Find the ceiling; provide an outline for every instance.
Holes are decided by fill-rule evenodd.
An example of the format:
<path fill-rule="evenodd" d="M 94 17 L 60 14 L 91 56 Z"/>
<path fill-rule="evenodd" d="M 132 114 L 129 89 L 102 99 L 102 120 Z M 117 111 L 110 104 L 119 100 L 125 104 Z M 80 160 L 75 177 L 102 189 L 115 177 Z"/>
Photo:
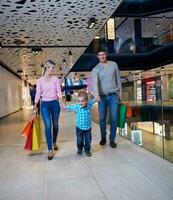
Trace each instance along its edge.
<path fill-rule="evenodd" d="M 65 70 L 60 71 L 61 67 L 65 66 L 70 68 L 77 60 L 98 32 L 103 26 L 115 10 L 121 1 L 122 0 L 107 0 L 106 3 L 102 0 L 46 0 L 8 0 L 6 1 L 0 1 L 0 41 L 4 47 L 0 49 L 0 60 L 11 69 L 16 72 L 17 70 L 22 69 L 24 75 L 28 75 L 29 79 L 35 79 L 36 77 L 31 75 L 37 74 L 40 75 L 42 70 L 41 65 L 42 62 L 47 59 L 52 59 L 57 65 L 57 74 L 62 74 Z M 23 48 L 30 46 L 42 46 L 42 53 L 35 54 L 31 52 L 31 48 Z M 91 17 L 95 17 L 96 21 L 96 24 L 93 29 L 88 29 L 88 21 Z M 69 56 L 69 51 L 72 51 L 72 56 Z M 63 65 L 63 58 L 67 62 Z"/>

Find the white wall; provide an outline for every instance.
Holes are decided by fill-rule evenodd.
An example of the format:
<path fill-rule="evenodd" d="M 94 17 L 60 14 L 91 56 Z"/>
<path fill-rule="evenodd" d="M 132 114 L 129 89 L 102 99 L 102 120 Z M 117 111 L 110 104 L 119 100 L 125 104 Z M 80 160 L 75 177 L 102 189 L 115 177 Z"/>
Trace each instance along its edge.
<path fill-rule="evenodd" d="M 21 80 L 11 73 L 2 67 L 0 65 L 0 117 L 2 117 L 19 110 L 21 107 L 22 109 L 22 80 Z"/>

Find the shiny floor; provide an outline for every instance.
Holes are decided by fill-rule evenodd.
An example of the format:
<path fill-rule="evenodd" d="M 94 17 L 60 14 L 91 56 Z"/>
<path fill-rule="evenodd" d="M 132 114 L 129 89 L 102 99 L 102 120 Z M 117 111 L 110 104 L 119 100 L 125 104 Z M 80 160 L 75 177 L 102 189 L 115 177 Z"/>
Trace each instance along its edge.
<path fill-rule="evenodd" d="M 31 116 L 31 110 L 23 110 L 0 120 L 0 200 L 56 200 L 120 200 L 169 200 L 173 199 L 173 165 L 157 156 L 121 137 L 118 137 L 118 149 L 111 149 L 108 144 L 104 148 L 98 144 L 100 138 L 98 125 L 94 123 L 92 131 L 93 135 L 93 139 L 92 148 L 93 156 L 89 158 L 84 156 L 76 156 L 76 145 L 74 113 L 61 113 L 60 122 L 60 130 L 58 140 L 59 150 L 56 154 L 54 160 L 48 161 L 46 156 L 46 145 L 44 140 L 42 154 L 32 155 L 28 154 L 23 148 L 25 140 L 20 134 L 22 129 Z"/>

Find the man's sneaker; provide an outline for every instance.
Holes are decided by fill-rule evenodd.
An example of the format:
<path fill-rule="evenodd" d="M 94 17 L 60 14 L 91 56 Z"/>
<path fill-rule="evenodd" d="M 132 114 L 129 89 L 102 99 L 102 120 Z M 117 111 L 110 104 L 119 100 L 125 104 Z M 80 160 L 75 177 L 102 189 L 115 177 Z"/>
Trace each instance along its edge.
<path fill-rule="evenodd" d="M 89 151 L 85 151 L 85 153 L 87 157 L 91 157 L 92 155 L 93 154 Z"/>
<path fill-rule="evenodd" d="M 100 142 L 100 145 L 105 145 L 106 143 L 106 138 L 102 138 Z"/>
<path fill-rule="evenodd" d="M 110 145 L 112 148 L 116 148 L 117 146 L 117 145 L 113 140 L 112 142 L 111 140 Z"/>
<path fill-rule="evenodd" d="M 82 150 L 79 150 L 78 148 L 77 155 L 82 155 Z"/>

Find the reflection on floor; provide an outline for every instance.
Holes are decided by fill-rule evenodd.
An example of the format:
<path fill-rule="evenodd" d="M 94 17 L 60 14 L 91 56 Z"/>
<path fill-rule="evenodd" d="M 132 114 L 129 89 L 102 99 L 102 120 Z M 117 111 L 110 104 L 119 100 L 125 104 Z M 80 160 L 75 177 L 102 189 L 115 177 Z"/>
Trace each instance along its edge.
<path fill-rule="evenodd" d="M 75 127 L 74 117 L 74 113 L 62 113 L 60 119 L 60 129 L 58 141 L 59 150 L 56 154 L 54 160 L 48 161 L 46 157 L 46 145 L 44 141 L 43 146 L 42 153 L 37 155 L 28 155 L 23 149 L 25 139 L 19 134 L 31 115 L 31 110 L 25 110 L 14 114 L 0 121 L 0 200 L 53 200 L 57 199 L 62 200 L 114 200 L 162 200 L 164 199 L 169 200 L 173 199 L 173 165 L 157 156 L 138 146 L 121 137 L 118 138 L 118 149 L 111 149 L 108 144 L 102 148 L 98 143 L 100 138 L 98 125 L 93 122 L 93 141 L 92 148 L 93 156 L 89 158 L 84 155 L 80 157 L 76 155 Z"/>

